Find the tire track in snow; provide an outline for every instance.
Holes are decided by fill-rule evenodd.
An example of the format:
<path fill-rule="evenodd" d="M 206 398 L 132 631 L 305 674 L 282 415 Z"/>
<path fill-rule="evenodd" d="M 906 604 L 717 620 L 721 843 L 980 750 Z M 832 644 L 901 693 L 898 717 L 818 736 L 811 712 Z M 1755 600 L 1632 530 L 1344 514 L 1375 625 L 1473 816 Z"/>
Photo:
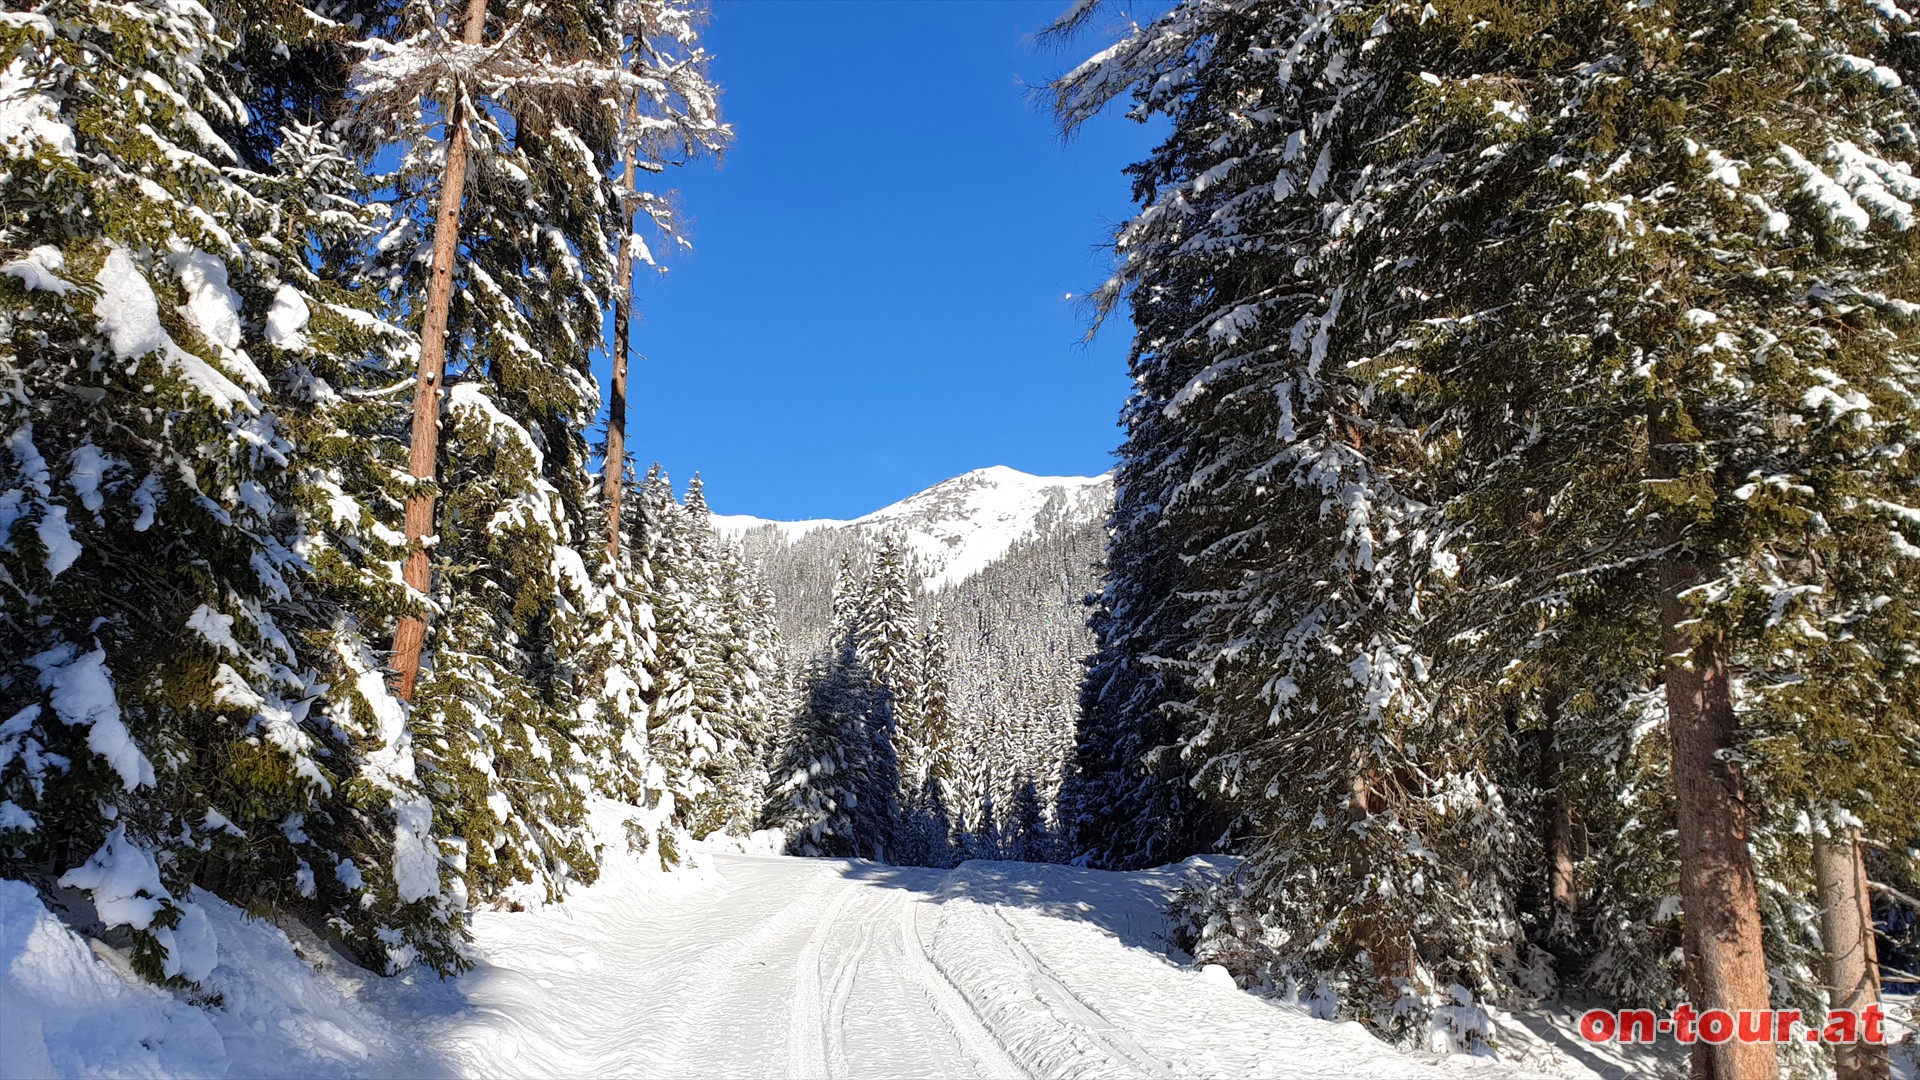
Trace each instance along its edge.
<path fill-rule="evenodd" d="M 1031 1075 L 1015 1061 L 961 992 L 931 961 L 919 932 L 917 913 L 922 903 L 903 894 L 899 906 L 899 931 L 909 973 L 924 989 L 937 1014 L 952 1032 L 965 1052 L 976 1064 L 980 1075 L 990 1077 L 1011 1077 Z"/>
<path fill-rule="evenodd" d="M 1017 930 L 1006 917 L 998 904 L 981 905 L 976 902 L 973 906 L 989 912 L 1008 946 L 1029 965 L 1036 991 L 1061 1014 L 1080 1024 L 1085 1032 L 1114 1055 L 1135 1065 L 1145 1074 L 1170 1079 L 1178 1074 L 1158 1060 L 1122 1028 L 1111 1021 L 1060 980 L 1053 970 L 1020 940 Z"/>
<path fill-rule="evenodd" d="M 955 986 L 931 963 L 918 930 L 916 911 L 925 901 L 909 891 L 849 881 L 825 912 L 796 963 L 795 1004 L 791 1020 L 788 1069 L 793 1076 L 847 1080 L 861 1064 L 849 1049 L 850 1019 L 857 1001 L 870 1028 L 875 1001 L 902 1006 L 922 1005 L 964 1060 L 964 1069 L 948 1060 L 943 1070 L 949 1074 L 999 1078 L 1030 1075 L 1004 1049 Z M 933 1040 L 920 1039 L 930 1049 Z"/>
<path fill-rule="evenodd" d="M 832 1075 L 824 1036 L 826 1017 L 822 1009 L 823 987 L 820 971 L 824 948 L 843 912 L 860 887 L 853 882 L 843 880 L 838 894 L 820 917 L 813 932 L 800 952 L 795 964 L 793 1008 L 789 1017 L 787 1076 L 797 1078 L 825 1078 Z"/>
<path fill-rule="evenodd" d="M 852 1072 L 846 1044 L 848 1006 L 853 994 L 860 966 L 867 958 L 874 940 L 880 900 L 869 887 L 851 884 L 848 890 L 860 892 L 857 924 L 850 934 L 838 934 L 844 947 L 851 936 L 851 946 L 842 948 L 834 964 L 833 989 L 824 1020 L 824 1038 L 829 1080 L 845 1080 Z"/>
<path fill-rule="evenodd" d="M 1030 1075 L 1068 1078 L 1148 1075 L 1163 1080 L 1178 1075 L 1063 984 L 1020 939 L 994 903 L 973 898 L 963 868 L 951 872 L 940 908 L 945 932 L 937 938 L 929 960 L 966 1000 L 999 1044 Z M 953 948 L 939 947 L 950 936 Z"/>
<path fill-rule="evenodd" d="M 750 981 L 756 960 L 786 936 L 818 921 L 825 902 L 820 891 L 804 889 L 789 894 L 773 912 L 741 911 L 751 928 L 716 940 L 703 941 L 695 936 L 664 952 L 623 957 L 612 969 L 650 970 L 655 977 L 643 986 L 602 983 L 601 989 L 637 1001 L 670 998 L 681 1006 L 651 1014 L 642 1022 L 610 1027 L 604 1040 L 607 1045 L 593 1057 L 595 1074 L 631 1074 L 639 1058 L 650 1070 L 688 1062 L 690 1049 L 718 1037 L 737 1043 L 742 1019 L 771 1005 Z M 717 899 L 716 910 L 750 898 L 755 886 L 747 885 Z M 808 876 L 819 881 L 839 881 L 838 875 L 823 871 Z M 655 929 L 671 929 L 671 921 Z"/>

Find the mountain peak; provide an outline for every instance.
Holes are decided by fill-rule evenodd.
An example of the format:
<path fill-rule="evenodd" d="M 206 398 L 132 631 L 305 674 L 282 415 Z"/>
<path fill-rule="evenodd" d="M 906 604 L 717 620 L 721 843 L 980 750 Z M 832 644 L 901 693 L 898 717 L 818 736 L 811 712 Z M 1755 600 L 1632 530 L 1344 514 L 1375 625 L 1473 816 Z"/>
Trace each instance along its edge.
<path fill-rule="evenodd" d="M 821 529 L 855 529 L 877 536 L 892 532 L 900 536 L 925 572 L 927 587 L 936 588 L 970 578 L 1006 553 L 1017 541 L 1033 534 L 1045 519 L 1094 520 L 1107 514 L 1111 499 L 1111 477 L 1040 477 L 1003 465 L 992 465 L 953 477 L 852 521 L 824 519 L 788 522 L 769 521 L 744 515 L 714 515 L 713 526 L 724 535 L 740 535 L 758 528 L 773 528 L 789 541 Z"/>

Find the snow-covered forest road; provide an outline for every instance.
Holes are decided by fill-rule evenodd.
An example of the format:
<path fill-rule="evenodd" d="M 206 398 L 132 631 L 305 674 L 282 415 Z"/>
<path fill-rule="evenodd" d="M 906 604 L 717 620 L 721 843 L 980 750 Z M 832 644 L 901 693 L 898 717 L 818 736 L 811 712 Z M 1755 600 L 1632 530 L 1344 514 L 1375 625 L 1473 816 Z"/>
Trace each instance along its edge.
<path fill-rule="evenodd" d="M 1317 1021 L 1167 961 L 1160 908 L 1174 871 L 1124 875 L 1037 864 L 971 863 L 950 872 L 843 861 L 715 856 L 716 892 L 636 899 L 619 889 L 597 888 L 566 904 L 536 912 L 482 916 L 475 939 L 482 967 L 436 991 L 446 999 L 407 1023 L 451 1072 L 480 1075 L 695 1075 L 739 1077 L 1284 1076 L 1414 1076 L 1428 1069 L 1350 1025 Z"/>
<path fill-rule="evenodd" d="M 648 853 L 609 857 L 600 880 L 555 904 L 474 913 L 470 972 L 443 981 L 421 966 L 387 979 L 350 964 L 300 925 L 258 919 L 200 890 L 193 895 L 219 939 L 219 962 L 198 990 L 164 991 L 131 974 L 124 950 L 74 933 L 24 883 L 0 882 L 0 1078 L 59 1076 L 216 1077 L 1024 1077 L 1475 1077 L 1620 1075 L 1622 1059 L 1572 1042 L 1539 1016 L 1505 1019 L 1501 1058 L 1403 1053 L 1352 1023 L 1335 1023 L 1235 988 L 1223 972 L 1203 973 L 1169 955 L 1165 911 L 1170 894 L 1200 863 L 1122 874 L 1046 864 L 972 861 L 950 871 L 863 862 L 721 853 L 700 844 L 682 870 L 663 874 Z M 600 837 L 616 849 L 620 814 L 600 812 Z"/>

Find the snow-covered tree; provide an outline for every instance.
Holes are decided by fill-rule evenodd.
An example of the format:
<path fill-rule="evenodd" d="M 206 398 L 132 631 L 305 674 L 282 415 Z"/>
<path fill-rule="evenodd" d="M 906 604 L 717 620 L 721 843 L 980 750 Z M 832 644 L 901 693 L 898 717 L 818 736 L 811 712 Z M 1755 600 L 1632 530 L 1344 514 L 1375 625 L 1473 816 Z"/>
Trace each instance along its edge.
<path fill-rule="evenodd" d="M 1850 809 L 1911 775 L 1902 660 L 1853 636 L 1867 610 L 1895 607 L 1879 632 L 1900 641 L 1912 390 L 1906 349 L 1911 100 L 1889 46 L 1903 10 L 1787 5 L 1746 10 L 1364 3 L 1266 5 L 1192 2 L 1182 5 L 1061 80 L 1061 114 L 1072 123 L 1132 89 L 1140 112 L 1169 114 L 1175 133 L 1142 172 L 1144 212 L 1121 233 L 1121 270 L 1102 301 L 1155 289 L 1200 299 L 1174 343 L 1207 361 L 1159 413 L 1175 426 L 1184 480 L 1157 511 L 1183 544 L 1194 712 L 1187 741 L 1202 786 L 1224 793 L 1252 859 L 1243 902 L 1307 950 L 1310 971 L 1358 958 L 1400 967 L 1416 992 L 1437 989 L 1426 971 L 1498 994 L 1511 931 L 1513 822 L 1497 779 L 1516 776 L 1501 715 L 1535 736 L 1542 885 L 1556 907 L 1648 912 L 1664 880 L 1676 881 L 1694 1004 L 1757 1009 L 1801 979 L 1807 874 L 1791 870 L 1793 816 L 1855 827 Z M 1584 899 L 1563 830 L 1578 801 L 1615 839 Z M 1772 1048 L 1696 1045 L 1696 1067 L 1714 1075 L 1771 1071 Z M 1341 897 L 1339 917 L 1291 886 L 1330 825 L 1341 831 L 1315 890 Z M 1626 971 L 1626 936 L 1600 934 L 1589 973 Z M 1410 955 L 1375 948 L 1380 917 L 1406 926 Z M 1873 746 L 1864 779 L 1814 763 Z M 1427 899 L 1383 912 L 1371 898 L 1388 887 Z M 1666 720 L 1666 747 L 1645 741 L 1635 714 Z M 1632 691 L 1656 677 L 1662 703 Z M 1647 781 L 1670 780 L 1671 810 Z M 1677 851 L 1661 845 L 1672 812 Z"/>
<path fill-rule="evenodd" d="M 1372 307 L 1348 304 L 1370 263 L 1355 226 L 1370 220 L 1368 150 L 1398 119 L 1384 96 L 1398 63 L 1361 48 L 1369 32 L 1345 6 L 1186 3 L 1057 82 L 1060 115 L 1071 124 L 1136 86 L 1137 114 L 1170 116 L 1174 132 L 1138 174 L 1143 211 L 1119 233 L 1120 268 L 1099 302 L 1135 295 L 1136 314 L 1160 315 L 1151 302 L 1168 293 L 1194 299 L 1140 325 L 1142 350 L 1183 356 L 1194 374 L 1160 406 L 1175 460 L 1155 502 L 1185 569 L 1177 592 L 1194 604 L 1180 654 L 1192 700 L 1181 736 L 1196 788 L 1233 816 L 1250 859 L 1236 884 L 1272 949 L 1270 977 L 1319 988 L 1388 1030 L 1411 1031 L 1429 1004 L 1451 1004 L 1454 984 L 1483 995 L 1501 992 L 1500 963 L 1516 935 L 1502 883 L 1507 827 L 1502 801 L 1484 767 L 1491 731 L 1469 718 L 1445 715 L 1426 693 L 1418 598 L 1426 573 L 1446 566 L 1422 492 L 1420 404 L 1387 368 L 1370 360 Z"/>
<path fill-rule="evenodd" d="M 895 827 L 899 772 L 888 693 L 862 658 L 871 593 L 868 569 L 845 559 L 835 594 L 835 623 L 830 651 L 815 659 L 799 680 L 799 699 L 782 742 L 769 793 L 767 820 L 787 834 L 789 851 L 800 854 L 864 857 L 887 861 Z"/>
<path fill-rule="evenodd" d="M 624 37 L 625 67 L 635 83 L 620 121 L 621 176 L 615 197 L 624 224 L 618 240 L 610 394 L 603 482 L 610 557 L 618 559 L 624 530 L 623 499 L 627 466 L 628 370 L 632 348 L 634 271 L 637 262 L 658 267 L 649 246 L 633 227 L 635 215 L 644 216 L 657 232 L 675 244 L 686 244 L 668 197 L 643 187 L 640 173 L 659 174 L 669 162 L 683 162 L 697 152 L 719 154 L 732 139 L 731 129 L 719 121 L 718 90 L 709 80 L 706 54 L 699 44 L 698 29 L 705 11 L 698 5 L 660 0 L 621 0 L 614 11 L 615 31 Z"/>
<path fill-rule="evenodd" d="M 230 39 L 198 5 L 74 3 L 49 5 L 5 22 L 7 126 L 3 297 L 7 478 L 0 536 L 6 654 L 0 845 L 91 893 L 104 923 L 132 927 L 137 968 L 153 978 L 200 979 L 215 956 L 207 921 L 184 899 L 187 885 L 311 913 L 375 963 L 457 965 L 427 803 L 415 780 L 408 726 L 360 644 L 352 604 L 378 605 L 380 519 L 340 488 L 348 473 L 381 473 L 378 439 L 350 462 L 336 444 L 305 457 L 295 439 L 323 441 L 353 419 L 352 391 L 380 383 L 394 337 L 343 285 L 345 268 L 321 260 L 366 238 L 355 164 L 317 128 L 280 129 L 242 157 L 219 133 L 248 122 Z M 280 29 L 288 42 L 307 48 L 329 23 L 292 4 Z"/>
<path fill-rule="evenodd" d="M 648 736 L 661 661 L 653 628 L 651 549 L 578 543 L 606 521 L 585 436 L 600 407 L 591 365 L 636 211 L 670 227 L 664 198 L 619 192 L 622 148 L 649 164 L 726 141 L 688 5 L 638 0 L 617 7 L 571 2 L 492 12 L 484 1 L 190 4 L 64 0 L 0 19 L 0 642 L 0 868 L 86 889 L 104 923 L 133 929 L 136 968 L 157 979 L 198 980 L 214 957 L 208 924 L 187 898 L 190 885 L 308 919 L 376 967 L 461 967 L 460 918 L 469 899 L 544 899 L 597 872 L 585 802 L 601 794 L 632 803 L 646 833 L 674 808 Z M 722 689 L 750 699 L 778 644 L 741 612 L 759 601 L 759 582 L 742 566 L 726 609 L 750 638 Z M 400 625 L 399 685 L 391 690 L 376 649 Z M 370 179 L 382 147 L 399 146 L 398 168 Z M 398 391 L 416 383 L 413 439 Z M 702 560 L 707 581 L 730 573 L 716 554 Z"/>

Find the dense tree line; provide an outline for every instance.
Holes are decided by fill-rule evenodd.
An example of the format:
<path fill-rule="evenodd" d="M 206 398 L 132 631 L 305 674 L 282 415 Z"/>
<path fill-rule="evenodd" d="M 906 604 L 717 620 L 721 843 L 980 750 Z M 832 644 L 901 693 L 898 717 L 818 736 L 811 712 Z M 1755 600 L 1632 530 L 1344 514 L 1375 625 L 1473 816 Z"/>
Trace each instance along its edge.
<path fill-rule="evenodd" d="M 796 852 L 872 856 L 941 867 L 969 857 L 1061 862 L 1075 855 L 1066 842 L 1070 802 L 1085 795 L 1070 786 L 1080 671 L 1091 646 L 1083 602 L 1097 584 L 1106 525 L 1061 493 L 1040 507 L 1025 535 L 976 574 L 932 589 L 901 536 L 855 529 L 821 529 L 787 538 L 774 526 L 757 526 L 740 537 L 743 548 L 759 557 L 778 614 L 788 669 L 796 673 L 784 708 L 792 723 L 777 740 L 783 793 L 770 804 L 769 821 L 797 834 Z M 900 636 L 919 640 L 908 659 L 871 668 L 866 657 L 890 654 Z M 862 787 L 869 764 L 896 757 L 899 776 Z M 875 704 L 884 687 L 893 726 L 887 729 Z"/>
<path fill-rule="evenodd" d="M 598 873 L 589 804 L 605 796 L 626 803 L 632 841 L 672 861 L 676 836 L 744 823 L 757 812 L 775 643 L 754 569 L 711 537 L 697 483 L 681 502 L 661 475 L 622 502 L 628 459 L 616 439 L 602 467 L 586 441 L 602 405 L 591 367 L 607 312 L 629 319 L 633 262 L 651 262 L 634 220 L 677 243 L 670 203 L 645 178 L 729 141 L 699 42 L 700 9 L 672 0 L 507 5 L 349 0 L 313 4 L 56 1 L 0 16 L 0 458 L 0 873 L 84 889 L 101 923 L 131 937 L 137 969 L 155 979 L 199 980 L 217 948 L 191 889 L 307 920 L 375 967 L 461 968 L 465 915 L 474 905 L 546 899 Z M 609 431 L 624 435 L 624 363 Z"/>
<path fill-rule="evenodd" d="M 1874 927 L 1911 879 L 1920 763 L 1916 684 L 1916 267 L 1913 13 L 1904 5 L 1184 1 L 1056 82 L 1058 113 L 1070 128 L 1119 98 L 1172 131 L 1132 173 L 1141 212 L 1117 233 L 1117 274 L 1096 298 L 1102 314 L 1129 304 L 1137 336 L 1106 588 L 1085 699 L 1080 782 L 1111 793 L 1075 822 L 1078 840 L 1115 866 L 1170 858 L 1225 836 L 1244 864 L 1186 899 L 1193 945 L 1243 977 L 1413 1039 L 1435 1024 L 1466 1044 L 1487 1035 L 1474 1005 L 1559 988 L 1637 1004 L 1690 998 L 1697 1008 L 1859 1006 L 1877 997 Z M 1773 1045 L 1695 1043 L 1696 1076 L 1773 1076 Z M 1848 1047 L 1837 1060 L 1846 1076 L 1886 1075 L 1882 1052 Z"/>
<path fill-rule="evenodd" d="M 1080 854 L 1067 843 L 1067 824 L 1075 812 L 1077 794 L 1066 783 L 1072 775 L 1080 674 L 1093 642 L 1086 626 L 1085 597 L 1096 589 L 1105 533 L 1103 520 L 1042 515 L 1032 532 L 978 574 L 930 593 L 922 603 L 948 628 L 952 694 L 959 720 L 952 734 L 956 767 L 950 801 L 962 856 L 1060 862 Z"/>

